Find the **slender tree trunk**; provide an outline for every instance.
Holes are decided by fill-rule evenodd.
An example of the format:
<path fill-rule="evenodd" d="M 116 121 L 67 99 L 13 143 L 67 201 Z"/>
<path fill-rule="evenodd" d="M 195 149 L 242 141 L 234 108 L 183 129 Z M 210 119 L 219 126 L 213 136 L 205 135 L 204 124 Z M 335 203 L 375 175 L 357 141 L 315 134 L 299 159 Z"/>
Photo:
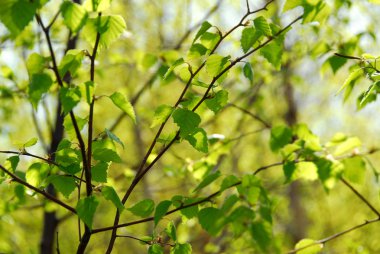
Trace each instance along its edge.
<path fill-rule="evenodd" d="M 300 196 L 301 190 L 299 182 L 295 181 L 290 184 L 288 190 L 289 202 L 290 200 L 289 209 L 289 213 L 291 217 L 291 220 L 289 224 L 289 233 L 291 237 L 291 240 L 295 243 L 304 238 L 307 230 L 307 219 L 305 210 L 302 204 L 301 195 Z M 289 72 L 291 72 L 291 68 L 288 62 L 284 67 L 285 78 L 284 79 L 284 94 L 287 105 L 287 111 L 284 116 L 286 123 L 290 126 L 294 126 L 297 122 L 297 115 L 298 109 L 294 97 L 294 89 L 289 79 Z"/>

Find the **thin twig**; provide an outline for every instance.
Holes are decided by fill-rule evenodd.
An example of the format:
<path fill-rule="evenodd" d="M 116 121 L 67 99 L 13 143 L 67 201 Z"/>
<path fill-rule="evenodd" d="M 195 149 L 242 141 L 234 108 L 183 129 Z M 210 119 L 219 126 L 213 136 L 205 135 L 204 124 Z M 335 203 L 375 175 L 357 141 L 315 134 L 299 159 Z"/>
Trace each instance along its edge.
<path fill-rule="evenodd" d="M 65 208 L 71 212 L 75 214 L 76 214 L 76 210 L 72 207 L 65 203 L 61 201 L 55 197 L 51 195 L 46 192 L 35 187 L 26 182 L 11 172 L 1 165 L 0 164 L 0 169 L 5 173 L 11 177 L 12 179 L 13 180 L 30 189 L 42 195 L 53 202 Z"/>
<path fill-rule="evenodd" d="M 345 55 L 338 53 L 334 53 L 335 56 L 336 54 L 336 56 L 348 59 L 360 60 L 361 62 L 363 59 L 358 57 Z"/>
<path fill-rule="evenodd" d="M 60 165 L 54 161 L 49 159 L 44 158 L 40 156 L 32 154 L 24 150 L 20 151 L 14 151 L 4 150 L 0 150 L 0 153 L 7 154 L 11 154 L 22 155 L 31 157 L 39 159 L 44 161 L 48 163 L 48 164 L 52 164 L 56 166 L 60 167 Z"/>
<path fill-rule="evenodd" d="M 230 106 L 240 110 L 241 111 L 246 114 L 257 120 L 262 123 L 265 127 L 270 128 L 271 128 L 271 124 L 269 124 L 269 123 L 265 121 L 257 115 L 253 113 L 248 110 L 236 105 L 237 104 L 230 103 L 226 105 L 229 106 Z"/>

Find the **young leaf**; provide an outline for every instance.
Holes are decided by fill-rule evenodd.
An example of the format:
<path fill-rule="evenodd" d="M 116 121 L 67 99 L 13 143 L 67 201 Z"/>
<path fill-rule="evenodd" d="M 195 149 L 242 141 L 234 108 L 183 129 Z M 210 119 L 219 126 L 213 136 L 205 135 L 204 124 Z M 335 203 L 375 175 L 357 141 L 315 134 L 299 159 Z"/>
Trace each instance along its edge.
<path fill-rule="evenodd" d="M 271 247 L 272 237 L 272 233 L 271 226 L 268 222 L 262 221 L 259 221 L 252 223 L 250 227 L 250 232 L 254 241 L 257 243 L 260 248 L 264 253 L 268 253 L 268 249 L 270 245 Z"/>
<path fill-rule="evenodd" d="M 253 72 L 251 64 L 247 62 L 247 64 L 246 62 L 243 68 L 243 72 L 244 76 L 250 80 L 252 83 L 253 79 Z"/>
<path fill-rule="evenodd" d="M 70 176 L 52 175 L 48 177 L 48 181 L 53 184 L 53 185 L 56 189 L 56 190 L 64 195 L 64 197 L 68 199 L 77 186 L 74 178 Z"/>
<path fill-rule="evenodd" d="M 354 183 L 363 184 L 365 177 L 366 166 L 365 162 L 363 158 L 356 156 L 358 157 L 347 158 L 343 160 L 344 170 L 343 174 L 349 181 Z"/>
<path fill-rule="evenodd" d="M 63 111 L 65 115 L 69 113 L 80 101 L 81 97 L 81 94 L 79 88 L 77 87 L 72 88 L 62 87 L 59 92 L 60 98 L 62 105 Z"/>
<path fill-rule="evenodd" d="M 355 137 L 351 137 L 349 138 L 348 138 L 343 142 L 339 144 L 336 148 L 334 152 L 334 156 L 339 156 L 356 148 L 361 146 L 361 142 L 359 138 Z"/>
<path fill-rule="evenodd" d="M 283 10 L 283 12 L 290 10 L 299 6 L 303 6 L 302 5 L 304 1 L 305 0 L 286 0 Z"/>
<path fill-rule="evenodd" d="M 157 226 L 158 223 L 165 215 L 172 203 L 173 202 L 169 200 L 165 200 L 161 202 L 157 205 L 157 206 L 155 210 L 154 219 L 155 226 Z"/>
<path fill-rule="evenodd" d="M 107 172 L 109 165 L 108 163 L 104 162 L 100 161 L 102 162 L 99 162 L 94 166 L 91 168 L 91 176 L 93 181 L 101 182 L 106 183 L 107 181 Z"/>
<path fill-rule="evenodd" d="M 81 198 L 78 202 L 76 208 L 77 213 L 79 218 L 91 229 L 92 229 L 93 220 L 97 206 L 98 206 L 99 202 L 95 196 L 88 196 L 90 197 Z"/>
<path fill-rule="evenodd" d="M 175 246 L 175 247 L 170 250 L 170 254 L 191 254 L 192 252 L 192 248 L 190 244 L 189 243 L 181 244 L 177 243 Z"/>
<path fill-rule="evenodd" d="M 109 186 L 103 186 L 101 190 L 102 194 L 105 199 L 110 201 L 113 203 L 120 213 L 125 209 L 119 197 L 113 187 Z"/>
<path fill-rule="evenodd" d="M 148 249 L 148 254 L 164 254 L 164 250 L 162 246 L 158 244 L 155 244 L 151 245 Z"/>
<path fill-rule="evenodd" d="M 292 139 L 292 130 L 289 128 L 285 126 L 277 126 L 271 129 L 270 146 L 270 147 L 272 151 L 277 151 L 281 148 L 290 143 Z"/>
<path fill-rule="evenodd" d="M 136 123 L 136 118 L 134 110 L 132 105 L 125 97 L 125 96 L 118 92 L 114 92 L 111 96 L 109 96 L 113 103 L 125 113 Z"/>
<path fill-rule="evenodd" d="M 50 169 L 50 168 L 47 164 L 39 163 L 33 163 L 28 169 L 26 172 L 25 177 L 27 182 L 32 185 L 36 187 L 40 187 L 47 176 Z"/>
<path fill-rule="evenodd" d="M 311 246 L 298 252 L 300 254 L 315 254 L 320 253 L 324 246 L 323 244 L 316 244 L 316 241 L 311 239 L 303 239 L 299 241 L 295 246 L 296 249 L 308 246 Z"/>
<path fill-rule="evenodd" d="M 242 48 L 244 53 L 245 53 L 252 47 L 259 37 L 257 32 L 255 28 L 251 27 L 247 27 L 243 29 L 240 41 L 241 47 Z"/>
<path fill-rule="evenodd" d="M 210 174 L 205 177 L 202 181 L 193 191 L 194 192 L 196 192 L 202 189 L 210 184 L 220 177 L 221 175 L 220 171 L 216 171 L 216 172 Z"/>
<path fill-rule="evenodd" d="M 206 153 L 208 152 L 208 143 L 207 134 L 204 129 L 200 128 L 196 128 L 196 130 L 194 133 L 187 136 L 185 138 L 195 149 L 201 152 Z"/>
<path fill-rule="evenodd" d="M 207 99 L 205 102 L 208 108 L 214 112 L 215 114 L 217 113 L 227 104 L 228 100 L 228 92 L 225 90 L 219 90 L 211 99 Z"/>
<path fill-rule="evenodd" d="M 210 28 L 213 26 L 208 22 L 206 21 L 202 23 L 201 27 L 198 31 L 193 41 L 193 43 L 200 37 Z"/>
<path fill-rule="evenodd" d="M 98 32 L 101 36 L 99 42 L 99 48 L 108 48 L 110 44 L 119 38 L 119 37 L 126 28 L 126 24 L 123 18 L 119 15 L 110 15 L 108 16 L 104 15 L 104 16 L 93 18 L 88 19 L 85 26 L 83 30 L 83 35 L 86 40 L 92 45 L 94 45 Z"/>
<path fill-rule="evenodd" d="M 174 62 L 166 72 L 163 78 L 166 79 L 167 79 L 174 70 L 177 67 L 183 64 L 184 62 L 183 58 L 180 58 L 175 61 Z"/>
<path fill-rule="evenodd" d="M 50 75 L 43 73 L 39 74 L 33 74 L 33 75 L 31 79 L 28 92 L 29 98 L 30 101 L 35 109 L 37 108 L 38 103 L 42 97 L 42 95 L 46 93 L 49 89 L 51 86 L 53 82 L 50 76 Z"/>
<path fill-rule="evenodd" d="M 170 237 L 169 238 L 176 242 L 177 241 L 177 237 L 175 225 L 174 225 L 173 221 L 170 221 L 166 228 L 165 229 L 166 234 Z"/>
<path fill-rule="evenodd" d="M 215 54 L 211 54 L 213 55 L 209 56 L 206 62 L 206 70 L 209 75 L 213 77 L 217 76 L 223 69 L 223 67 L 227 64 L 230 57 L 229 56 L 225 57 Z"/>
<path fill-rule="evenodd" d="M 91 81 L 87 81 L 87 82 L 80 84 L 79 87 L 82 95 L 85 96 L 86 101 L 88 105 L 90 105 L 93 99 L 95 83 Z"/>
<path fill-rule="evenodd" d="M 190 61 L 190 59 L 195 59 L 200 57 L 206 54 L 207 52 L 207 48 L 201 44 L 200 43 L 196 43 L 191 46 L 187 55 L 187 57 Z"/>
<path fill-rule="evenodd" d="M 33 146 L 36 144 L 37 144 L 38 140 L 38 138 L 31 138 L 31 139 L 24 143 L 23 146 L 25 148 Z"/>
<path fill-rule="evenodd" d="M 87 19 L 88 15 L 84 7 L 76 3 L 75 3 L 68 1 L 64 1 L 61 6 L 61 13 L 63 17 L 65 25 L 70 29 L 72 33 L 76 34 L 84 25 Z"/>
<path fill-rule="evenodd" d="M 221 192 L 229 188 L 234 185 L 240 181 L 239 178 L 238 178 L 234 175 L 230 175 L 226 177 L 222 181 L 220 190 Z"/>
<path fill-rule="evenodd" d="M 212 207 L 208 207 L 199 211 L 198 216 L 199 223 L 200 223 L 203 229 L 207 231 L 210 235 L 215 236 L 217 235 L 224 225 L 226 221 L 223 213 L 219 209 Z"/>
<path fill-rule="evenodd" d="M 187 218 L 188 219 L 189 219 L 193 218 L 197 216 L 199 210 L 198 205 L 193 205 L 191 206 L 180 210 L 181 214 Z M 199 199 L 193 198 L 187 198 L 183 203 L 184 206 L 195 203 L 195 202 L 199 201 Z M 174 204 L 174 201 L 173 202 Z"/>
<path fill-rule="evenodd" d="M 270 27 L 267 21 L 263 16 L 260 16 L 253 20 L 256 29 L 266 36 L 272 36 L 272 32 Z"/>
<path fill-rule="evenodd" d="M 282 55 L 283 51 L 283 41 L 280 37 L 280 39 L 277 39 L 267 45 L 260 50 L 260 54 L 264 56 L 265 59 L 274 66 L 276 70 L 280 70 L 281 66 Z"/>
<path fill-rule="evenodd" d="M 126 210 L 128 210 L 134 214 L 134 215 L 142 217 L 146 217 L 150 215 L 154 210 L 155 205 L 153 200 L 149 199 L 145 199 L 137 203 L 131 207 Z"/>
<path fill-rule="evenodd" d="M 4 164 L 4 166 L 5 168 L 13 173 L 15 172 L 17 167 L 20 160 L 19 156 L 12 156 L 8 158 L 7 158 Z"/>
<path fill-rule="evenodd" d="M 26 65 L 30 81 L 32 78 L 33 74 L 38 74 L 43 72 L 48 66 L 48 58 L 46 57 L 44 57 L 36 53 L 32 53 L 28 58 L 26 62 Z"/>
<path fill-rule="evenodd" d="M 106 127 L 105 131 L 108 137 L 112 140 L 116 142 L 122 146 L 124 150 L 124 143 L 114 134 L 109 130 Z"/>
<path fill-rule="evenodd" d="M 101 12 L 108 9 L 112 0 L 86 0 L 84 3 L 84 5 L 85 9 L 91 12 Z"/>
<path fill-rule="evenodd" d="M 181 137 L 185 137 L 195 132 L 201 121 L 201 119 L 199 115 L 194 112 L 190 111 L 190 110 L 178 108 L 179 109 L 176 109 L 172 115 L 173 118 L 175 123 L 179 126 L 180 130 L 180 135 Z"/>
<path fill-rule="evenodd" d="M 58 65 L 59 72 L 62 77 L 66 75 L 67 72 L 69 72 L 71 76 L 74 76 L 81 65 L 85 54 L 84 50 L 74 49 L 68 51 L 61 61 L 59 67 Z"/>
<path fill-rule="evenodd" d="M 41 1 L 17 0 L 2 0 L 1 4 L 0 13 L 0 20 L 7 28 L 10 32 L 13 38 L 20 34 L 29 23 L 29 22 L 33 20 L 35 13 L 36 15 L 37 8 L 39 8 L 43 2 Z"/>
<path fill-rule="evenodd" d="M 161 105 L 155 110 L 154 117 L 154 118 L 152 123 L 150 127 L 151 128 L 152 128 L 163 123 L 171 114 L 173 111 L 173 107 L 172 107 L 168 105 Z"/>
<path fill-rule="evenodd" d="M 98 148 L 93 150 L 93 158 L 96 160 L 103 162 L 112 162 L 121 163 L 122 161 L 120 157 L 116 151 L 108 148 Z"/>
<path fill-rule="evenodd" d="M 201 36 L 200 40 L 202 45 L 208 49 L 208 52 L 213 49 L 214 49 L 216 45 L 220 39 L 220 35 L 218 34 L 206 32 Z"/>

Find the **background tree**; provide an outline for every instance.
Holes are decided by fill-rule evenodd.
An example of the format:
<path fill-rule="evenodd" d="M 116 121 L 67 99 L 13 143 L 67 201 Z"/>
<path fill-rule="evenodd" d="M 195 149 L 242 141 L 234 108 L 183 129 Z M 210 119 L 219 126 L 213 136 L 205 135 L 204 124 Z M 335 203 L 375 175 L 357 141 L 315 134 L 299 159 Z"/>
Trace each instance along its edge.
<path fill-rule="evenodd" d="M 221 0 L 208 3 L 201 1 L 112 1 L 108 0 L 66 1 L 49 1 L 6 0 L 0 12 L 1 30 L 1 81 L 0 85 L 1 153 L 0 252 L 11 253 L 106 253 L 118 253 L 127 249 L 132 253 L 241 253 L 317 253 L 320 249 L 340 253 L 371 253 L 379 251 L 376 229 L 380 214 L 377 209 L 378 189 L 376 120 L 373 116 L 376 108 L 378 70 L 376 53 L 378 1 L 293 1 L 243 1 Z"/>

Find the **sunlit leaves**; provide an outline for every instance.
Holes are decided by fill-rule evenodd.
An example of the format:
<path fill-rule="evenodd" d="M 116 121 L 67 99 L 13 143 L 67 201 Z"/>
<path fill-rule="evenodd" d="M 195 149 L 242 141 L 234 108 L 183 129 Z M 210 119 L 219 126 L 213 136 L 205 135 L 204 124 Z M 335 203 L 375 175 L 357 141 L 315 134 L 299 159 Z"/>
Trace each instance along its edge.
<path fill-rule="evenodd" d="M 253 72 L 251 64 L 247 62 L 246 64 L 245 62 L 243 69 L 243 73 L 246 78 L 252 82 L 253 80 Z"/>
<path fill-rule="evenodd" d="M 33 19 L 39 6 L 45 2 L 43 1 L 39 1 L 17 0 L 1 0 L 0 16 L 0 20 L 7 28 L 10 32 L 13 37 L 15 37 L 20 34 L 23 30 Z"/>
<path fill-rule="evenodd" d="M 115 92 L 110 96 L 109 97 L 115 105 L 125 113 L 135 122 L 136 122 L 136 118 L 134 110 L 132 104 L 126 99 L 124 95 L 118 92 Z"/>
<path fill-rule="evenodd" d="M 23 148 L 31 147 L 35 145 L 36 143 L 37 145 L 38 140 L 39 139 L 35 137 L 28 140 L 28 141 L 23 144 Z"/>
<path fill-rule="evenodd" d="M 107 172 L 109 165 L 108 163 L 104 162 L 100 161 L 102 162 L 99 162 L 91 168 L 91 176 L 93 181 L 102 182 L 104 183 L 107 182 Z"/>
<path fill-rule="evenodd" d="M 32 79 L 33 74 L 35 74 L 42 73 L 48 66 L 48 58 L 46 57 L 44 57 L 37 53 L 32 53 L 28 58 L 26 62 L 26 66 L 28 71 L 29 79 Z"/>
<path fill-rule="evenodd" d="M 77 186 L 74 178 L 69 176 L 53 175 L 52 175 L 48 177 L 48 181 L 53 184 L 53 185 L 57 191 L 61 193 L 67 198 L 69 198 L 71 193 L 74 191 Z"/>
<path fill-rule="evenodd" d="M 358 157 L 347 158 L 343 160 L 344 170 L 344 176 L 351 182 L 355 183 L 362 184 L 364 180 L 366 168 L 366 166 L 365 162 L 362 157 L 356 156 Z"/>
<path fill-rule="evenodd" d="M 15 172 L 17 167 L 20 160 L 19 156 L 12 156 L 8 158 L 7 158 L 4 164 L 4 167 L 11 172 Z"/>
<path fill-rule="evenodd" d="M 158 244 L 155 244 L 151 245 L 148 249 L 148 254 L 164 254 L 164 250 L 162 246 Z"/>
<path fill-rule="evenodd" d="M 30 101 L 35 109 L 37 108 L 39 102 L 44 94 L 48 91 L 51 86 L 53 82 L 50 76 L 50 75 L 43 73 L 39 74 L 34 74 L 31 78 L 31 79 L 28 92 L 29 98 Z"/>
<path fill-rule="evenodd" d="M 112 141 L 104 140 L 100 140 L 92 143 L 92 150 L 93 150 L 92 154 L 94 159 L 99 161 L 106 162 L 114 162 L 118 163 L 122 162 L 122 161 L 116 150 L 114 145 Z"/>
<path fill-rule="evenodd" d="M 93 99 L 95 84 L 95 83 L 91 81 L 88 81 L 80 85 L 79 86 L 82 96 L 83 97 L 84 97 L 88 105 L 90 105 Z"/>
<path fill-rule="evenodd" d="M 84 4 L 85 9 L 91 12 L 101 12 L 109 8 L 112 0 L 86 0 Z"/>
<path fill-rule="evenodd" d="M 201 120 L 200 116 L 196 113 L 186 109 L 177 108 L 174 112 L 172 116 L 175 123 L 179 126 L 180 130 L 180 135 L 181 137 L 185 137 L 195 132 L 201 121 Z"/>
<path fill-rule="evenodd" d="M 196 192 L 204 188 L 213 182 L 221 176 L 221 175 L 220 171 L 215 171 L 217 172 L 211 173 L 205 177 L 199 185 L 195 188 L 193 192 Z"/>
<path fill-rule="evenodd" d="M 212 54 L 212 55 L 208 57 L 206 64 L 206 70 L 209 75 L 213 77 L 217 76 L 223 69 L 228 62 L 228 61 L 230 57 L 224 57 L 216 54 Z"/>
<path fill-rule="evenodd" d="M 184 59 L 182 58 L 180 58 L 175 61 L 174 62 L 166 72 L 164 76 L 164 79 L 167 79 L 174 70 L 177 67 L 183 64 L 184 64 Z"/>
<path fill-rule="evenodd" d="M 114 188 L 110 186 L 103 186 L 101 190 L 101 192 L 103 196 L 105 199 L 110 201 L 113 203 L 120 213 L 124 210 L 124 207 L 121 201 Z"/>
<path fill-rule="evenodd" d="M 173 111 L 173 107 L 172 107 L 168 105 L 160 105 L 160 106 L 156 108 L 153 121 L 150 127 L 152 128 L 163 123 L 171 114 Z"/>
<path fill-rule="evenodd" d="M 69 50 L 63 58 L 58 67 L 60 75 L 63 77 L 68 71 L 72 77 L 73 76 L 74 76 L 81 65 L 83 59 L 86 53 L 82 50 L 75 49 L 73 50 Z"/>
<path fill-rule="evenodd" d="M 198 216 L 199 223 L 201 224 L 202 228 L 206 230 L 210 235 L 215 236 L 218 234 L 225 223 L 225 219 L 224 214 L 220 211 L 222 210 L 212 207 L 208 207 L 199 211 Z"/>
<path fill-rule="evenodd" d="M 26 172 L 25 178 L 28 183 L 36 187 L 40 187 L 47 176 L 50 168 L 49 165 L 42 163 L 36 162 L 31 165 Z"/>
<path fill-rule="evenodd" d="M 155 204 L 153 200 L 149 199 L 145 199 L 143 200 L 142 200 L 131 207 L 127 209 L 135 215 L 141 217 L 146 217 L 152 214 L 154 210 L 155 206 Z"/>
<path fill-rule="evenodd" d="M 242 32 L 240 43 L 244 53 L 246 53 L 254 44 L 262 35 L 261 33 L 254 28 L 252 27 L 246 27 Z"/>
<path fill-rule="evenodd" d="M 259 221 L 252 223 L 250 226 L 250 232 L 254 241 L 257 243 L 261 250 L 262 250 L 266 253 L 268 249 L 271 245 L 272 237 L 272 233 L 271 226 L 268 222 L 264 221 Z"/>
<path fill-rule="evenodd" d="M 218 34 L 207 32 L 206 32 L 201 36 L 200 40 L 202 45 L 208 49 L 208 51 L 210 51 L 214 49 L 216 45 L 219 41 L 220 39 L 220 35 Z"/>
<path fill-rule="evenodd" d="M 170 251 L 170 254 L 191 254 L 192 252 L 192 248 L 190 244 L 186 243 L 183 244 L 177 243 L 174 248 L 173 247 Z"/>
<path fill-rule="evenodd" d="M 92 228 L 93 220 L 96 211 L 97 205 L 98 207 L 99 202 L 95 196 L 91 196 L 80 199 L 77 204 L 76 209 L 78 216 L 90 229 Z"/>
<path fill-rule="evenodd" d="M 254 24 L 256 29 L 260 32 L 266 36 L 272 36 L 272 32 L 268 22 L 267 21 L 263 16 L 256 17 L 253 21 Z"/>
<path fill-rule="evenodd" d="M 168 200 L 163 200 L 165 201 L 161 201 L 157 206 L 155 210 L 154 217 L 154 222 L 157 227 L 158 222 L 164 217 L 172 203 L 172 201 Z"/>
<path fill-rule="evenodd" d="M 323 244 L 320 244 L 315 241 L 316 240 L 308 239 L 302 239 L 295 245 L 295 249 L 304 248 L 304 249 L 297 252 L 297 253 L 304 254 L 315 254 L 320 253 L 321 249 L 323 249 Z"/>
<path fill-rule="evenodd" d="M 228 92 L 225 90 L 220 90 L 214 95 L 210 98 L 205 101 L 206 104 L 208 108 L 214 112 L 215 114 L 217 113 L 227 104 L 228 100 Z"/>
<path fill-rule="evenodd" d="M 83 35 L 86 40 L 92 45 L 94 45 L 98 33 L 100 34 L 99 47 L 101 48 L 105 47 L 106 48 L 119 37 L 126 28 L 126 25 L 124 20 L 121 16 L 117 15 L 112 15 L 108 16 L 104 16 L 93 18 L 88 19 L 85 26 L 83 30 Z"/>
<path fill-rule="evenodd" d="M 260 54 L 274 66 L 276 70 L 280 70 L 282 57 L 283 49 L 283 38 L 280 37 L 280 38 L 274 40 L 270 43 L 264 47 L 260 50 Z"/>
<path fill-rule="evenodd" d="M 321 25 L 326 20 L 330 13 L 330 8 L 325 1 L 321 0 L 307 1 L 309 0 L 287 0 L 284 7 L 283 11 L 287 11 L 297 7 L 302 6 L 304 10 L 303 19 L 303 23 L 307 23 L 315 21 L 318 21 Z"/>
<path fill-rule="evenodd" d="M 169 238 L 173 240 L 174 241 L 178 240 L 177 239 L 176 228 L 173 222 L 171 221 L 170 221 L 165 229 L 165 231 Z"/>
<path fill-rule="evenodd" d="M 66 115 L 68 113 L 80 102 L 81 98 L 81 93 L 78 87 L 71 88 L 63 87 L 59 90 L 60 100 L 62 104 L 63 111 Z"/>
<path fill-rule="evenodd" d="M 208 152 L 208 141 L 207 134 L 204 129 L 200 128 L 196 128 L 195 132 L 185 137 L 186 140 L 197 150 L 201 152 L 206 153 Z"/>
<path fill-rule="evenodd" d="M 87 19 L 88 15 L 84 7 L 76 3 L 70 2 L 71 1 L 66 1 L 62 3 L 61 8 L 61 13 L 63 17 L 65 25 L 75 34 L 76 33 L 83 27 Z"/>
<path fill-rule="evenodd" d="M 113 141 L 114 141 L 119 144 L 124 148 L 124 143 L 120 140 L 121 139 L 109 130 L 106 127 L 105 131 L 108 137 Z"/>
<path fill-rule="evenodd" d="M 276 126 L 271 129 L 270 146 L 271 150 L 273 151 L 277 151 L 281 148 L 285 146 L 287 144 L 291 142 L 292 138 L 292 130 L 289 128 L 285 126 Z"/>
<path fill-rule="evenodd" d="M 212 25 L 208 22 L 206 21 L 202 23 L 201 27 L 198 31 L 195 37 L 194 38 L 193 43 L 207 31 L 208 29 L 212 27 Z"/>

